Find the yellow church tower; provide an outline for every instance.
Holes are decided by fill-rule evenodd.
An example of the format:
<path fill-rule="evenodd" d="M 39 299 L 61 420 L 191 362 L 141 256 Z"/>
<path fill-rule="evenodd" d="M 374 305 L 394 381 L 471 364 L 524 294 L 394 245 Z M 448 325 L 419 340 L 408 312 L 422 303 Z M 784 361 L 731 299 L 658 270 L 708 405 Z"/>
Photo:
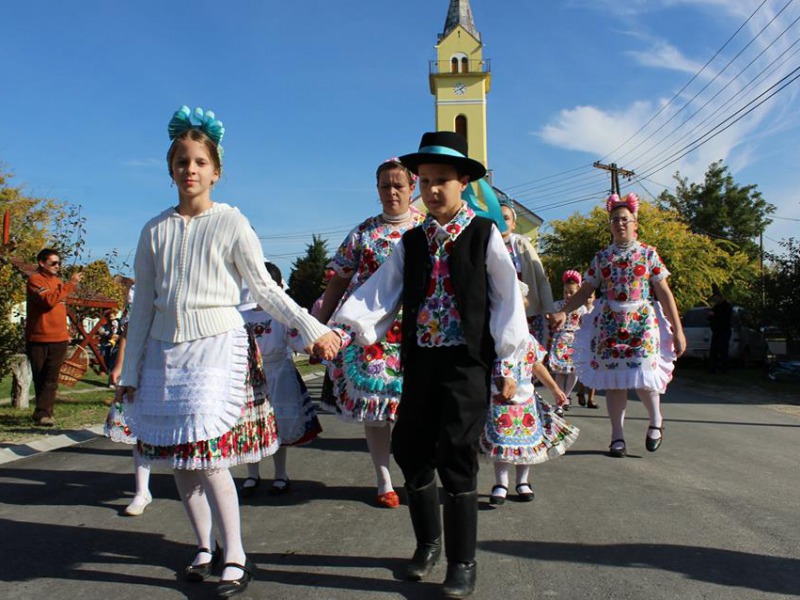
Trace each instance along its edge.
<path fill-rule="evenodd" d="M 490 90 L 491 78 L 490 61 L 483 58 L 483 47 L 480 34 L 475 27 L 469 0 L 450 0 L 447 16 L 443 32 L 438 37 L 436 60 L 430 61 L 429 68 L 430 91 L 435 97 L 436 127 L 437 131 L 457 131 L 467 139 L 469 156 L 488 167 L 487 138 L 486 97 Z"/>

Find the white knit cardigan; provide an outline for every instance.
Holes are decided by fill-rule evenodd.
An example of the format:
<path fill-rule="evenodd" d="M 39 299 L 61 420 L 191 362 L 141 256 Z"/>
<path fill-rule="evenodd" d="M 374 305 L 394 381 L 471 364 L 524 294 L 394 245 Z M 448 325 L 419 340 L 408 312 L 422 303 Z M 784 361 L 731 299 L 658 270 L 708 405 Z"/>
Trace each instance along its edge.
<path fill-rule="evenodd" d="M 240 302 L 240 289 L 244 281 L 258 304 L 286 326 L 297 329 L 307 346 L 330 330 L 288 297 L 267 273 L 260 243 L 248 220 L 237 209 L 226 204 L 216 203 L 201 214 L 186 220 L 172 207 L 146 223 L 140 235 L 134 265 L 136 284 L 136 297 L 131 310 L 121 385 L 138 387 L 140 366 L 149 336 L 162 341 L 179 343 L 216 335 L 243 326 L 243 319 L 237 307 Z"/>

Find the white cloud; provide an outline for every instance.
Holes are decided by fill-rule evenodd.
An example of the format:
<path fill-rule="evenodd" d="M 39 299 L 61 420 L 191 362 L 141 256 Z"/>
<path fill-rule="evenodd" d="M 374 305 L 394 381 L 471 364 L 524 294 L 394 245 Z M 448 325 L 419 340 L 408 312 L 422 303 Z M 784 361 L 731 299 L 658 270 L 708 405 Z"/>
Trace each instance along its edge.
<path fill-rule="evenodd" d="M 140 168 L 144 168 L 163 167 L 164 163 L 163 159 L 148 158 L 146 159 L 133 159 L 125 161 L 123 164 L 125 167 Z"/>
<path fill-rule="evenodd" d="M 702 63 L 686 58 L 677 48 L 665 41 L 660 41 L 653 44 L 651 48 L 644 50 L 629 51 L 627 54 L 640 64 L 647 67 L 666 69 L 693 74 L 699 71 L 703 67 Z"/>

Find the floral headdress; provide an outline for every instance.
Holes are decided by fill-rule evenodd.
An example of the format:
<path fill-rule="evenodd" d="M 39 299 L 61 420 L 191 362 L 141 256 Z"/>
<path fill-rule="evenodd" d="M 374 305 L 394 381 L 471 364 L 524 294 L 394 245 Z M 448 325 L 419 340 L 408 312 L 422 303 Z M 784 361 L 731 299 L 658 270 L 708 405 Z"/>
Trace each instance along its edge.
<path fill-rule="evenodd" d="M 173 141 L 182 134 L 191 129 L 199 129 L 205 133 L 215 144 L 220 161 L 222 163 L 224 153 L 221 143 L 225 130 L 222 122 L 216 119 L 214 112 L 210 111 L 205 111 L 199 107 L 195 108 L 193 112 L 189 109 L 189 107 L 185 105 L 175 112 L 168 125 L 168 132 L 170 140 Z"/>
<path fill-rule="evenodd" d="M 501 208 L 504 207 L 508 208 L 511 212 L 515 222 L 517 219 L 517 213 L 515 207 L 515 203 L 513 199 L 507 198 L 499 199 L 499 204 Z"/>
<path fill-rule="evenodd" d="M 610 213 L 618 207 L 627 207 L 633 214 L 637 213 L 639 205 L 639 197 L 634 193 L 630 193 L 622 200 L 616 193 L 609 196 L 606 202 L 606 210 Z"/>
<path fill-rule="evenodd" d="M 395 165 L 398 167 L 407 171 L 412 180 L 413 183 L 416 183 L 418 180 L 418 176 L 410 170 L 400 161 L 399 157 L 390 157 L 383 162 L 382 165 L 389 164 Z"/>
<path fill-rule="evenodd" d="M 582 276 L 578 271 L 572 270 L 566 270 L 562 276 L 562 283 L 566 283 L 573 282 L 581 286 L 582 280 Z"/>

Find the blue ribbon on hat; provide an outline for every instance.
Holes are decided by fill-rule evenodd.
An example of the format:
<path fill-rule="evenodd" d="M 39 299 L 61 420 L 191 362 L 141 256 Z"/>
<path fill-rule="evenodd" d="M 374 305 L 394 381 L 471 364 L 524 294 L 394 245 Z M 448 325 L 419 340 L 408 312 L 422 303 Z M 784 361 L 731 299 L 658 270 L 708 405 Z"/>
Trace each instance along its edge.
<path fill-rule="evenodd" d="M 463 158 L 468 158 L 463 154 L 451 148 L 443 146 L 426 146 L 424 147 L 420 147 L 418 151 L 419 154 L 440 154 L 458 157 Z"/>

